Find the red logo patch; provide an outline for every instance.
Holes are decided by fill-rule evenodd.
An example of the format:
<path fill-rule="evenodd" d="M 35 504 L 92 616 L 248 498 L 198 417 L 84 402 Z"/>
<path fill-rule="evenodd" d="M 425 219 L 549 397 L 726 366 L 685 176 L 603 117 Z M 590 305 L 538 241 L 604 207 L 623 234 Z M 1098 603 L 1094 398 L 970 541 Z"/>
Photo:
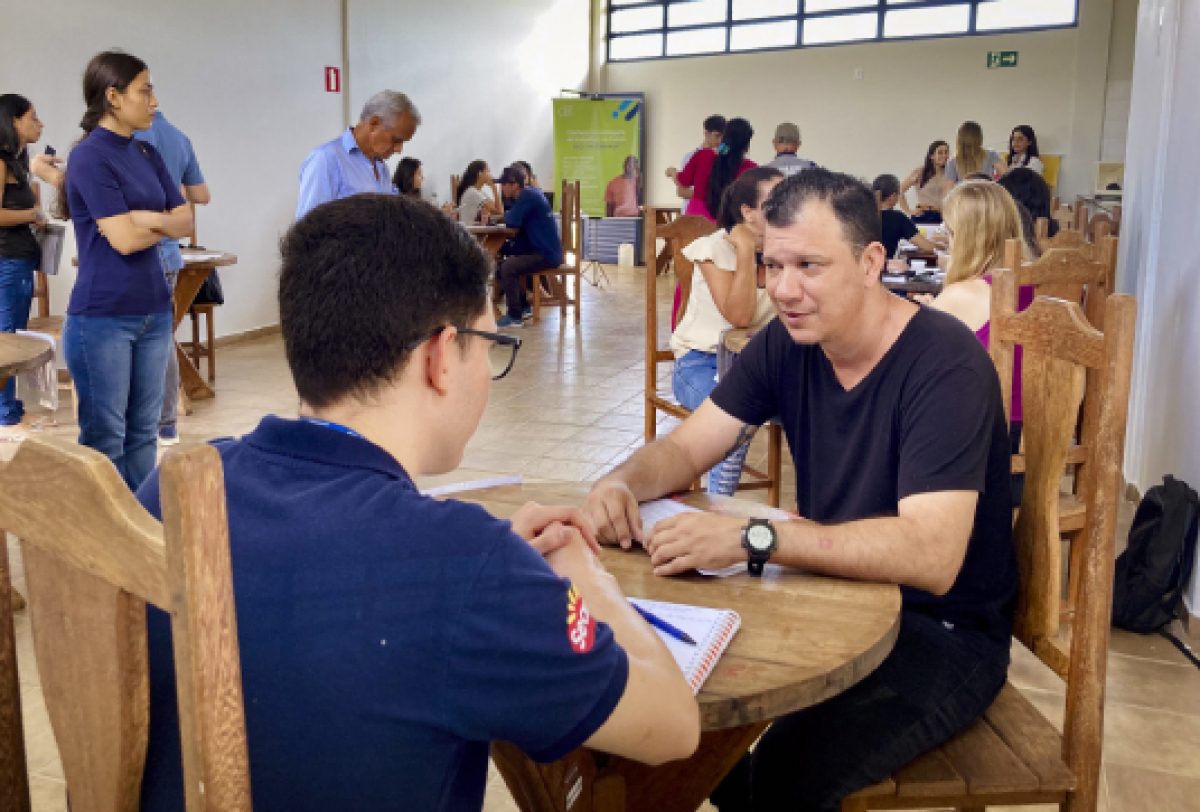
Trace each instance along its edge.
<path fill-rule="evenodd" d="M 582 597 L 572 584 L 568 594 L 568 611 L 567 620 L 569 641 L 573 649 L 579 653 L 585 653 L 591 650 L 594 644 L 595 622 L 583 601 Z"/>

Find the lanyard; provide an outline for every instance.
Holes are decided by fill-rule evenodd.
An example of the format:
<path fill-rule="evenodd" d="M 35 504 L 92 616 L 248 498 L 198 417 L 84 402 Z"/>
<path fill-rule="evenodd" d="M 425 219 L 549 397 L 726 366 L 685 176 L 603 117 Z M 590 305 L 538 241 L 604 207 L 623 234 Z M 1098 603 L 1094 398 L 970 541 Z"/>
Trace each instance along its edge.
<path fill-rule="evenodd" d="M 300 417 L 299 420 L 315 425 L 324 427 L 356 438 L 363 439 L 362 435 L 342 425 L 310 417 Z"/>

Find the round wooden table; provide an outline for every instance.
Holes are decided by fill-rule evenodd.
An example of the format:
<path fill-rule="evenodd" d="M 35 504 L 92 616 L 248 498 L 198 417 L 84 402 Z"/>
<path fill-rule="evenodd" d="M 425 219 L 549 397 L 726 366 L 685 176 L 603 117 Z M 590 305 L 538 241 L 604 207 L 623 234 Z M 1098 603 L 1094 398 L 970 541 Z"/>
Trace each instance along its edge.
<path fill-rule="evenodd" d="M 572 812 L 589 809 L 693 812 L 775 717 L 807 708 L 837 695 L 870 674 L 891 653 L 900 625 L 901 596 L 897 586 L 848 581 L 789 570 L 757 580 L 744 573 L 720 579 L 693 574 L 666 578 L 653 575 L 648 555 L 641 549 L 604 548 L 601 559 L 628 596 L 738 611 L 743 625 L 698 694 L 703 734 L 699 750 L 691 758 L 654 768 L 621 758 L 580 749 L 553 765 L 536 765 L 510 744 L 494 743 L 491 754 L 522 811 L 539 812 L 568 809 L 567 796 L 581 793 L 593 803 L 571 807 Z M 481 505 L 497 517 L 507 519 L 526 502 L 582 505 L 589 490 L 585 485 L 566 484 L 518 485 L 455 493 L 452 498 Z M 691 492 L 682 497 L 688 505 L 729 515 L 782 519 L 788 514 L 758 503 Z"/>
<path fill-rule="evenodd" d="M 501 248 L 506 240 L 516 235 L 518 231 L 503 225 L 468 225 L 463 227 L 478 240 L 491 257 L 495 260 Z"/>
<path fill-rule="evenodd" d="M 183 249 L 181 253 L 185 264 L 178 274 L 173 299 L 173 326 L 172 337 L 190 310 L 195 299 L 204 283 L 216 268 L 235 265 L 238 260 L 236 255 L 215 251 Z M 211 399 L 215 393 L 176 340 L 175 349 L 179 365 L 179 376 L 181 388 L 189 400 Z"/>
<path fill-rule="evenodd" d="M 21 372 L 36 368 L 47 362 L 53 356 L 53 349 L 50 343 L 41 339 L 13 333 L 0 333 L 0 388 L 6 385 L 11 378 Z"/>

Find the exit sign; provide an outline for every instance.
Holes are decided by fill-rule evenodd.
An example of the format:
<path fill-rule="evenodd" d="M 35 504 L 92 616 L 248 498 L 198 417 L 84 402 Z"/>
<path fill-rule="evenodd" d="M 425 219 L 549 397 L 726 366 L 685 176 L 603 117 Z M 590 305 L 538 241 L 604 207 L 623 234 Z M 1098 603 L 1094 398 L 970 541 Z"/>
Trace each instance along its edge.
<path fill-rule="evenodd" d="M 1016 67 L 1018 64 L 1018 51 L 998 51 L 988 53 L 987 67 L 990 69 Z"/>

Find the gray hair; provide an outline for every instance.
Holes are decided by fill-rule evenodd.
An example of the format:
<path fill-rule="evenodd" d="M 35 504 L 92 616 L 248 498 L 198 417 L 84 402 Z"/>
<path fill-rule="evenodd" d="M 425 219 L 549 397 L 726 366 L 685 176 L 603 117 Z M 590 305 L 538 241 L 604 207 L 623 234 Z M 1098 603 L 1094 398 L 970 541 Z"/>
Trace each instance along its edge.
<path fill-rule="evenodd" d="M 388 128 L 394 126 L 400 117 L 407 113 L 417 125 L 421 124 L 421 117 L 419 112 L 412 102 L 404 93 L 388 90 L 384 90 L 373 95 L 365 104 L 360 115 L 360 122 L 367 122 L 373 117 L 378 116 Z"/>

